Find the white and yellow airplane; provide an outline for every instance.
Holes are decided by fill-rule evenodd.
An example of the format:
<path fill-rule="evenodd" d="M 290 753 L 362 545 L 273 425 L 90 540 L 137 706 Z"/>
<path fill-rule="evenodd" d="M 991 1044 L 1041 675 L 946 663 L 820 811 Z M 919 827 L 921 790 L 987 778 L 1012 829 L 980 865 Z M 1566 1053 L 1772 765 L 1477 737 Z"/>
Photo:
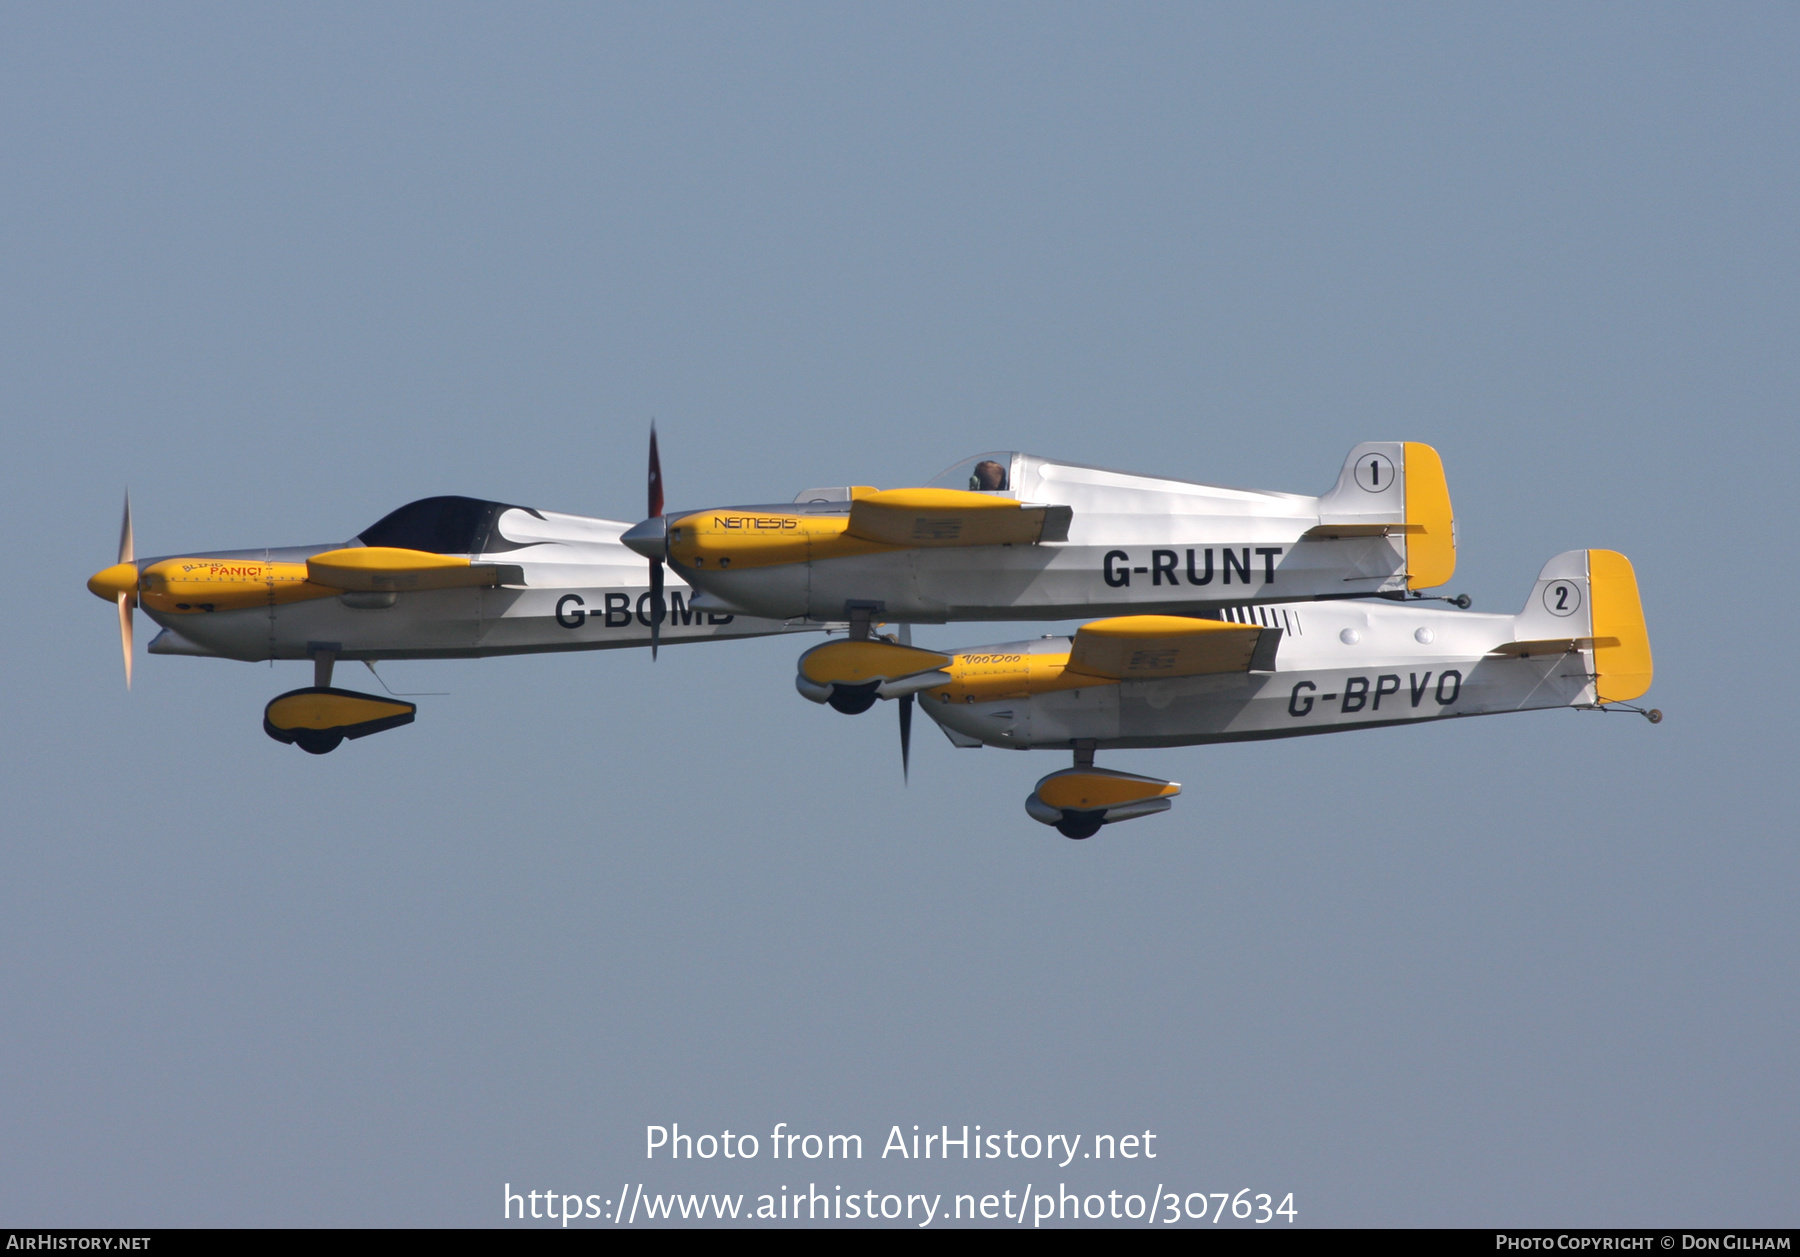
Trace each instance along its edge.
<path fill-rule="evenodd" d="M 1630 707 L 1652 684 L 1652 659 L 1633 566 L 1623 555 L 1607 550 L 1575 550 L 1550 560 L 1518 615 L 1468 613 L 1407 602 L 1331 600 L 1225 608 L 1216 619 L 1134 614 L 1087 623 L 1073 635 L 939 653 L 883 639 L 830 641 L 801 655 L 796 686 L 806 698 L 855 712 L 883 698 L 901 701 L 903 753 L 914 695 L 956 746 L 1073 750 L 1074 766 L 1041 778 L 1025 804 L 1029 815 L 1072 838 L 1088 838 L 1103 825 L 1168 810 L 1179 784 L 1093 766 L 1095 751 L 1288 737 L 1541 708 L 1625 708 L 1660 723 L 1662 713 Z"/>
<path fill-rule="evenodd" d="M 985 454 L 959 464 L 924 487 L 880 491 L 862 486 L 806 490 L 791 503 L 664 513 L 659 510 L 624 534 L 623 542 L 649 559 L 654 583 L 666 562 L 697 594 L 691 606 L 782 621 L 849 622 L 860 637 L 870 622 L 935 623 L 962 620 L 1060 619 L 1119 612 L 1195 614 L 1244 603 L 1278 603 L 1376 595 L 1402 599 L 1447 582 L 1455 571 L 1455 528 L 1442 463 L 1434 448 L 1417 442 L 1370 442 L 1352 450 L 1333 489 L 1321 497 L 1235 489 L 1059 462 L 1018 452 Z M 661 487 L 652 438 L 652 484 Z"/>
<path fill-rule="evenodd" d="M 87 587 L 118 608 L 127 684 L 132 680 L 134 610 L 142 609 L 162 630 L 147 647 L 151 654 L 208 656 L 248 661 L 312 659 L 315 684 L 276 697 L 264 711 L 268 736 L 315 754 L 327 753 L 342 742 L 412 722 L 417 708 L 397 698 L 332 688 L 334 662 L 459 658 L 626 647 L 756 636 L 821 628 L 696 607 L 685 583 L 645 587 L 643 562 L 619 542 L 627 523 L 446 495 L 402 506 L 345 544 L 205 552 L 138 560 L 127 497 L 117 564 L 92 576 Z"/>

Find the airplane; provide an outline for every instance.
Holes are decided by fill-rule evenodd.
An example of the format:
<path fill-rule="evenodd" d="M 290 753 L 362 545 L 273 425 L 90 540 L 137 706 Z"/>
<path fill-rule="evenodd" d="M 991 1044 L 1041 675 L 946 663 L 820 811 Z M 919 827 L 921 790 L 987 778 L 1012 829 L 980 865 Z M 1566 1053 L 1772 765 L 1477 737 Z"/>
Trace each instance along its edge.
<path fill-rule="evenodd" d="M 1082 626 L 1074 634 L 947 652 L 918 649 L 897 639 L 834 640 L 808 650 L 799 660 L 796 688 L 819 704 L 846 690 L 865 708 L 881 698 L 901 701 L 903 764 L 915 696 L 955 746 L 1073 750 L 1073 766 L 1042 777 L 1026 801 L 1027 814 L 1073 839 L 1086 839 L 1105 825 L 1166 811 L 1182 787 L 1177 783 L 1094 766 L 1095 751 L 1282 738 L 1552 707 L 1634 711 L 1659 724 L 1663 713 L 1631 705 L 1652 685 L 1653 663 L 1634 570 L 1626 556 L 1610 550 L 1573 550 L 1549 560 L 1519 614 L 1482 614 L 1393 601 L 1333 600 L 1227 607 L 1208 618 L 1140 614 L 1105 618 Z"/>
<path fill-rule="evenodd" d="M 277 696 L 264 710 L 264 732 L 314 755 L 328 753 L 344 742 L 413 722 L 417 706 L 394 696 L 366 694 L 332 687 L 335 662 L 433 659 L 617 648 L 741 638 L 823 628 L 695 607 L 692 590 L 682 582 L 645 587 L 642 562 L 618 541 L 627 523 L 456 496 L 430 497 L 401 506 L 346 543 L 194 553 L 138 560 L 127 494 L 117 562 L 88 580 L 89 591 L 117 606 L 128 689 L 132 681 L 134 610 L 141 609 L 162 629 L 148 645 L 149 654 L 203 656 L 249 661 L 311 659 L 314 685 Z M 652 513 L 662 508 L 653 490 Z"/>
<path fill-rule="evenodd" d="M 849 622 L 852 638 L 868 638 L 870 623 L 941 623 L 960 620 L 1074 619 L 1101 613 L 1198 614 L 1233 605 L 1377 596 L 1402 600 L 1449 581 L 1455 570 L 1455 525 L 1441 459 L 1429 444 L 1395 441 L 1358 444 L 1346 459 L 1335 486 L 1322 497 L 1236 489 L 1086 466 L 1018 452 L 986 453 L 956 465 L 926 486 L 881 491 L 866 486 L 808 489 L 789 504 L 655 512 L 620 538 L 649 561 L 652 587 L 666 564 L 697 592 L 690 606 L 783 621 Z M 660 496 L 661 474 L 652 436 L 652 485 Z"/>

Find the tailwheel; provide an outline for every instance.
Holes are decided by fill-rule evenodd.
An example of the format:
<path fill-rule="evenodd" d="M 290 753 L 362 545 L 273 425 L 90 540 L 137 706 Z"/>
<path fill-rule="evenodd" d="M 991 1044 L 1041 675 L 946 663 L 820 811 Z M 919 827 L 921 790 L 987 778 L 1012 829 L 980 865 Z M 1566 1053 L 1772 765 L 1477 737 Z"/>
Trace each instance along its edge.
<path fill-rule="evenodd" d="M 309 754 L 322 755 L 333 751 L 347 739 L 355 739 L 413 722 L 417 706 L 398 700 L 316 685 L 280 695 L 266 706 L 263 725 L 266 735 L 279 742 L 295 745 Z"/>

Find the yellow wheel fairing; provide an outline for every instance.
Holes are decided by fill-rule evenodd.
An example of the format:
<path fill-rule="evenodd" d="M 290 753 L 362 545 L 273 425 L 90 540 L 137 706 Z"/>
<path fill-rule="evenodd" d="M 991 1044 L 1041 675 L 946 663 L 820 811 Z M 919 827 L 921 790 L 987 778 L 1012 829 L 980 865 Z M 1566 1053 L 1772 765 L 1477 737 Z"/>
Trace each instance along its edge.
<path fill-rule="evenodd" d="M 1435 448 L 1419 442 L 1404 442 L 1405 538 L 1408 588 L 1415 590 L 1442 585 L 1453 578 L 1456 564 L 1453 511 L 1441 458 Z"/>
<path fill-rule="evenodd" d="M 1588 575 L 1596 679 L 1596 700 L 1601 703 L 1632 701 L 1646 693 L 1653 680 L 1653 661 L 1634 570 L 1627 556 L 1610 550 L 1588 550 Z"/>
<path fill-rule="evenodd" d="M 1047 776 L 1038 782 L 1035 792 L 1037 797 L 1052 808 L 1080 811 L 1092 811 L 1155 798 L 1179 795 L 1181 788 L 1178 783 L 1105 769 L 1089 768 L 1071 768 Z"/>
<path fill-rule="evenodd" d="M 878 641 L 854 641 L 841 640 L 823 644 L 804 653 L 799 662 L 800 673 L 819 686 L 835 683 L 860 684 L 873 680 L 893 680 L 947 667 L 952 662 L 950 657 L 935 652 Z"/>
<path fill-rule="evenodd" d="M 312 687 L 288 692 L 271 701 L 265 709 L 264 728 L 268 735 L 278 741 L 292 743 L 314 733 L 353 739 L 413 722 L 417 706 L 402 701 L 337 689 Z"/>

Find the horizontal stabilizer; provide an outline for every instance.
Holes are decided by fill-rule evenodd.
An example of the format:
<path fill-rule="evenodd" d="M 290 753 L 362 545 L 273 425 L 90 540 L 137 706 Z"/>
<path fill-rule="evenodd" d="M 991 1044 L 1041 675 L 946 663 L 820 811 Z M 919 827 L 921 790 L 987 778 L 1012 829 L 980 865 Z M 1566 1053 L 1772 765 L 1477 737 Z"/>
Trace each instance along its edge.
<path fill-rule="evenodd" d="M 1280 631 L 1219 621 L 1171 616 L 1146 615 L 1108 618 L 1085 625 L 1076 632 L 1065 671 L 1115 680 L 1148 680 L 1252 670 L 1265 633 L 1270 635 L 1271 643 L 1279 642 Z M 1273 643 L 1268 649 L 1267 671 L 1273 666 Z"/>
<path fill-rule="evenodd" d="M 1035 544 L 1041 541 L 1066 540 L 1072 512 L 1067 506 L 1030 506 L 1009 498 L 959 490 L 928 488 L 908 488 L 861 494 L 851 501 L 848 534 L 863 540 L 908 547 L 976 546 L 1006 544 Z"/>
<path fill-rule="evenodd" d="M 1527 658 L 1526 657 L 1559 655 L 1602 647 L 1616 647 L 1620 645 L 1620 639 L 1613 637 L 1600 638 L 1583 637 L 1579 638 L 1551 639 L 1508 642 L 1487 652 L 1491 656 Z"/>
<path fill-rule="evenodd" d="M 315 584 L 346 591 L 367 592 L 410 591 L 523 584 L 523 572 L 517 565 L 475 564 L 468 558 L 394 547 L 354 547 L 315 555 L 307 560 L 307 579 Z"/>
<path fill-rule="evenodd" d="M 1334 524 L 1322 524 L 1309 529 L 1301 535 L 1301 540 L 1332 540 L 1357 537 L 1402 536 L 1409 533 L 1422 534 L 1426 531 L 1422 525 L 1402 523 L 1338 523 Z"/>

